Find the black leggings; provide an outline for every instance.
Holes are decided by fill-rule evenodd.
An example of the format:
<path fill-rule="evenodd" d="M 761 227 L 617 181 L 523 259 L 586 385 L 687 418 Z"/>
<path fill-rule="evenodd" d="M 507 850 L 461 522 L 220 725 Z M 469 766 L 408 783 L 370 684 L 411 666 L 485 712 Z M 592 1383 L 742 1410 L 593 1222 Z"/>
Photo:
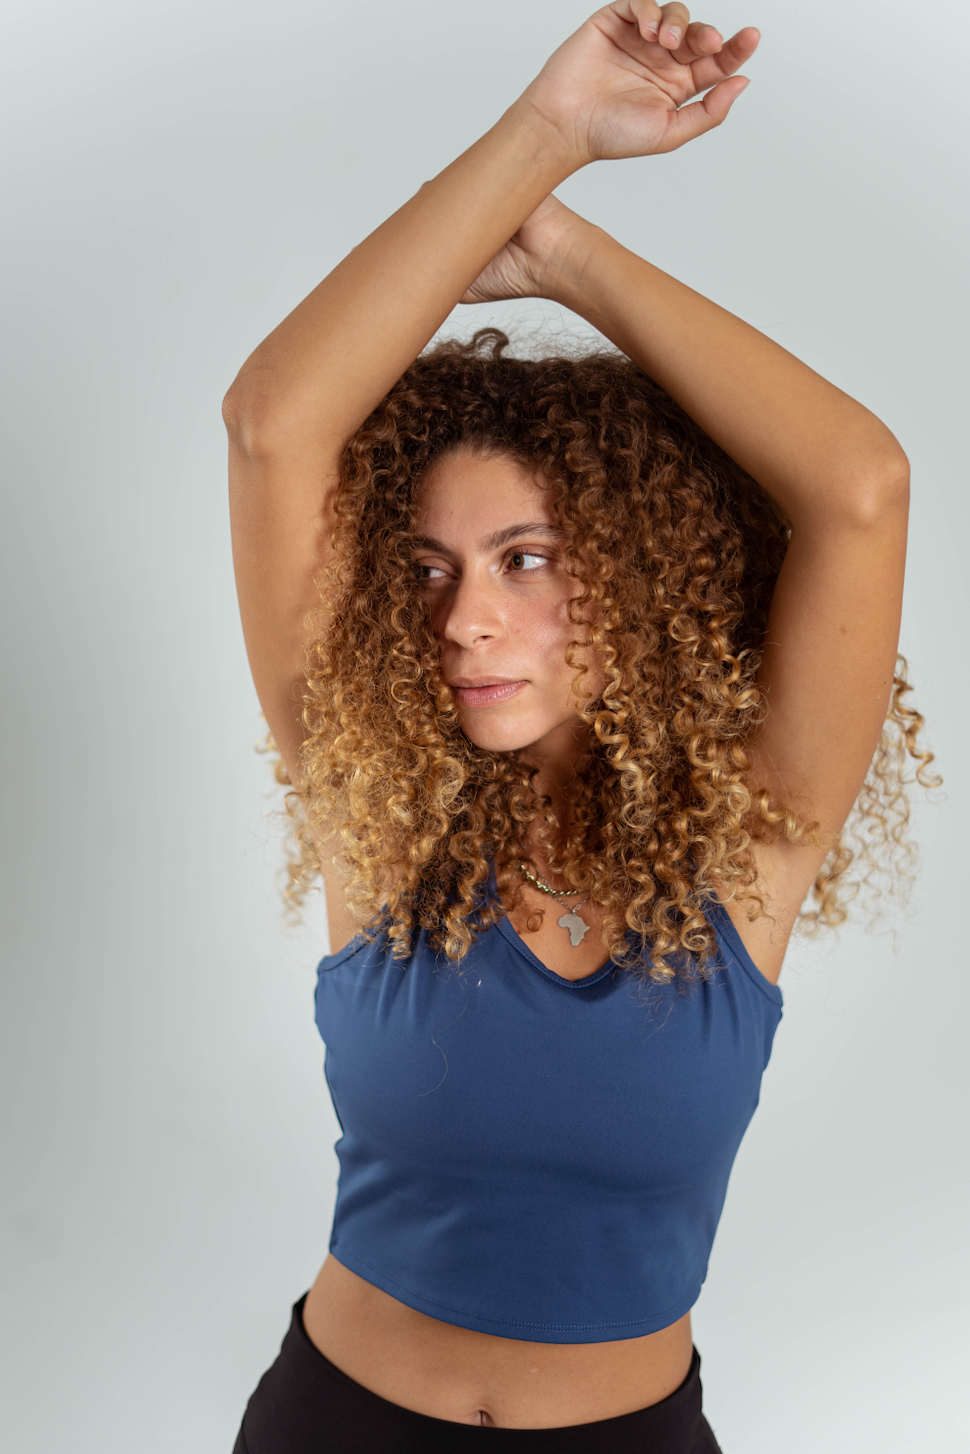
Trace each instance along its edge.
<path fill-rule="evenodd" d="M 500 1429 L 455 1423 L 408 1410 L 371 1392 L 340 1371 L 311 1343 L 302 1322 L 305 1293 L 293 1307 L 291 1324 L 283 1340 L 279 1356 L 261 1378 L 248 1403 L 232 1454 L 468 1454 L 494 1448 L 512 1454 L 655 1454 L 721 1454 L 702 1410 L 700 1359 L 695 1347 L 688 1376 L 678 1389 L 660 1402 L 635 1412 L 600 1421 L 551 1429 Z"/>

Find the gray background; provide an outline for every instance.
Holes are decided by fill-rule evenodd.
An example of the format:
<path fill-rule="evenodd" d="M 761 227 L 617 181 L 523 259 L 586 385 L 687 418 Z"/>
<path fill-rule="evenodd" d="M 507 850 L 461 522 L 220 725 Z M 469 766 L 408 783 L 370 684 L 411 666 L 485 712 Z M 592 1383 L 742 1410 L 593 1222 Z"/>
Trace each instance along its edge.
<path fill-rule="evenodd" d="M 325 1253 L 334 1193 L 335 1135 L 311 1004 L 314 964 L 328 943 L 322 909 L 296 934 L 281 927 L 274 877 L 280 856 L 257 703 L 248 676 L 232 587 L 220 398 L 248 351 L 349 249 L 491 123 L 587 12 L 585 0 L 491 0 L 489 6 L 229 0 L 7 0 L 3 57 L 3 548 L 4 984 L 3 1397 L 0 1442 L 10 1452 L 229 1454 L 244 1404 Z M 787 1007 L 757 1115 L 737 1164 L 705 1289 L 694 1315 L 709 1414 L 727 1454 L 955 1454 L 970 1447 L 970 1410 L 957 1382 L 967 1365 L 964 950 L 967 678 L 959 623 L 967 621 L 966 334 L 966 6 L 845 3 L 824 11 L 726 0 L 702 14 L 729 35 L 748 22 L 764 31 L 748 90 L 723 128 L 668 157 L 599 165 L 570 180 L 560 195 L 648 258 L 761 328 L 883 417 L 913 464 L 911 553 L 901 637 L 947 788 L 915 811 L 924 864 L 909 916 L 892 903 L 885 930 L 795 946 L 782 976 Z M 458 310 L 449 327 L 514 320 L 575 328 L 578 321 L 542 304 Z"/>

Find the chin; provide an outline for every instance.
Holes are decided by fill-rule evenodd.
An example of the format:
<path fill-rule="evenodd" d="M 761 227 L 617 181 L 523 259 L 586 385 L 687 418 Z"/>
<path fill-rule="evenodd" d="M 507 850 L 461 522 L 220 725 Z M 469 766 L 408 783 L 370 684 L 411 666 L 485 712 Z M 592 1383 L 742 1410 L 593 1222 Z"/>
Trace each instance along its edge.
<path fill-rule="evenodd" d="M 511 753 L 531 745 L 531 739 L 525 739 L 511 734 L 493 731 L 489 732 L 485 730 L 471 731 L 466 728 L 464 734 L 474 746 L 488 752 L 501 753 Z"/>
<path fill-rule="evenodd" d="M 540 741 L 561 724 L 561 719 L 557 718 L 546 721 L 539 721 L 534 718 L 516 720 L 510 716 L 503 720 L 499 712 L 494 710 L 490 712 L 465 713 L 460 716 L 461 727 L 465 735 L 475 746 L 487 751 L 502 753 L 510 753 L 530 747 Z"/>

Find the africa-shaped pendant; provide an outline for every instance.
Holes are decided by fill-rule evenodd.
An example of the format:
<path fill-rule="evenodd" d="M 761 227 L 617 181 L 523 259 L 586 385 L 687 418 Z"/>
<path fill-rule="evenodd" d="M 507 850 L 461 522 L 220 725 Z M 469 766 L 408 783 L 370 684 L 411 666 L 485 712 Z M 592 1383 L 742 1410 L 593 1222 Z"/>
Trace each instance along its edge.
<path fill-rule="evenodd" d="M 558 925 L 569 931 L 571 947 L 575 947 L 579 945 L 590 927 L 575 911 L 569 911 L 558 919 Z"/>

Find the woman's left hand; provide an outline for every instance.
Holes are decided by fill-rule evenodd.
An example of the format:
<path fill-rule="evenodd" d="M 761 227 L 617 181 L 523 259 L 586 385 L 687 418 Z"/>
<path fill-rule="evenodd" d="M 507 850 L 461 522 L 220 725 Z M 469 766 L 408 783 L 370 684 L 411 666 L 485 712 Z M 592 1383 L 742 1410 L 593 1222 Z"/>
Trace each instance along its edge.
<path fill-rule="evenodd" d="M 568 263 L 574 268 L 580 260 L 576 255 L 583 249 L 583 234 L 592 226 L 552 195 L 544 200 L 482 272 L 459 301 L 467 304 L 526 297 L 547 297 L 555 294 L 555 276 Z"/>
<path fill-rule="evenodd" d="M 614 0 L 595 13 L 552 54 L 516 104 L 532 113 L 533 122 L 548 134 L 573 171 L 593 161 L 643 156 L 672 151 L 721 123 L 748 82 L 735 74 L 759 46 L 760 32 L 747 26 L 727 40 L 710 24 L 691 21 L 687 7 L 678 0 L 661 5 L 652 0 Z"/>

